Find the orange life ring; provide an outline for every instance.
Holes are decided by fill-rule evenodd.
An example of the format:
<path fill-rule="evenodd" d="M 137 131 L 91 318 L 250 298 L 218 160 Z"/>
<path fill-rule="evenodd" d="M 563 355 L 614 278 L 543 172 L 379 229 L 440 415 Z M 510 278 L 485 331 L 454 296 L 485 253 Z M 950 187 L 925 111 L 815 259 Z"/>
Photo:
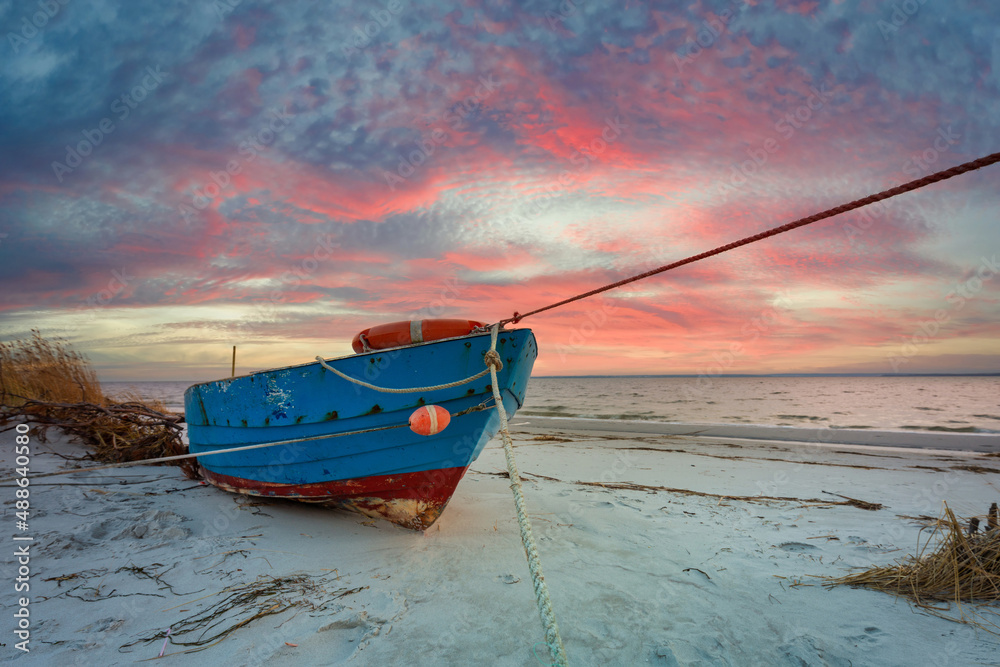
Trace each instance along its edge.
<path fill-rule="evenodd" d="M 365 351 L 365 341 L 369 349 L 384 349 L 467 335 L 477 328 L 487 325 L 476 321 L 453 319 L 432 319 L 430 320 L 404 321 L 373 326 L 358 333 L 352 341 L 352 347 L 357 354 Z"/>

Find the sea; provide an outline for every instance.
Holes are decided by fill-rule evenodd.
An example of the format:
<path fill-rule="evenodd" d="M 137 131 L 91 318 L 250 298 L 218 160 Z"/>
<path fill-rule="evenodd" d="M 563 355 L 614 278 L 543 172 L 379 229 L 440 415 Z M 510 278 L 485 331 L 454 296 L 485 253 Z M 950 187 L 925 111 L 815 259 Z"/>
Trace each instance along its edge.
<path fill-rule="evenodd" d="M 762 425 L 806 428 L 855 429 L 1000 434 L 1000 376 L 893 376 L 714 376 L 710 377 L 642 376 L 533 377 L 530 382 L 525 404 L 517 415 L 696 424 Z M 183 412 L 183 392 L 193 382 L 171 381 L 163 382 L 102 382 L 107 393 L 133 392 L 143 398 L 161 401 L 171 411 Z"/>

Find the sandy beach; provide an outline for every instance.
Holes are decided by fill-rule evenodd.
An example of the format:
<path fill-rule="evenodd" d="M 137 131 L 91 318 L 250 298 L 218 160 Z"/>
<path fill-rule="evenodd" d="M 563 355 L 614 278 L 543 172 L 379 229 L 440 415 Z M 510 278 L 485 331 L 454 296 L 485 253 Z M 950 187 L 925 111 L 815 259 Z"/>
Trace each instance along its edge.
<path fill-rule="evenodd" d="M 512 431 L 545 572 L 569 659 L 578 665 L 997 665 L 1000 638 L 914 609 L 904 600 L 869 590 L 821 587 L 815 576 L 841 576 L 855 568 L 891 562 L 915 551 L 922 524 L 913 517 L 940 515 L 943 500 L 960 515 L 980 514 L 1000 496 L 998 438 L 934 433 L 935 442 L 917 443 L 906 433 L 884 434 L 880 445 L 806 443 L 718 434 L 682 435 L 617 423 L 618 430 L 583 420 L 515 418 Z M 235 496 L 185 478 L 176 467 L 147 467 L 38 479 L 31 486 L 29 541 L 9 542 L 2 575 L 11 584 L 19 576 L 14 547 L 30 544 L 30 593 L 6 592 L 2 659 L 25 665 L 129 665 L 158 657 L 170 628 L 163 661 L 191 665 L 468 664 L 527 666 L 545 664 L 546 653 L 520 541 L 499 440 L 493 440 L 470 470 L 443 516 L 425 535 L 357 515 L 291 503 Z M 60 457 L 82 451 L 53 432 L 47 445 L 32 439 L 31 472 L 36 474 L 81 465 Z M 30 653 L 17 650 L 12 617 L 19 595 L 30 596 Z M 4 483 L 4 518 L 14 535 L 15 487 Z M 204 650 L 182 644 L 210 638 L 242 620 L 245 624 Z M 720 496 L 773 496 L 798 500 L 733 499 Z M 4 447 L 5 470 L 14 469 L 13 449 Z M 883 505 L 879 510 L 863 509 L 845 498 Z"/>

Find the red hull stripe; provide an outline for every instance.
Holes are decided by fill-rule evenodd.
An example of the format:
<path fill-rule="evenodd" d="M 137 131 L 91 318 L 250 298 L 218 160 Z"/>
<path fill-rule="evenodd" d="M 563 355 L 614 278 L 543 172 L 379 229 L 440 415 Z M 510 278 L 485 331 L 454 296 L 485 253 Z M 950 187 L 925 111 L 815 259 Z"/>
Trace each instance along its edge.
<path fill-rule="evenodd" d="M 225 490 L 252 495 L 284 498 L 344 508 L 371 516 L 378 516 L 406 527 L 423 530 L 430 526 L 442 512 L 468 467 L 455 467 L 420 472 L 301 484 L 283 484 L 244 479 L 217 473 L 202 468 L 202 473 L 209 482 Z"/>

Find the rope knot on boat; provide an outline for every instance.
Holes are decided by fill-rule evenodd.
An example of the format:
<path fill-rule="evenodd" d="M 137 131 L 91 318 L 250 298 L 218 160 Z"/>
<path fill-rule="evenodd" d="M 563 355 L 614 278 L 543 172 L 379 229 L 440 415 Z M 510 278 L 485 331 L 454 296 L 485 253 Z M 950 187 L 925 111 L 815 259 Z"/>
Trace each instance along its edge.
<path fill-rule="evenodd" d="M 503 364 L 499 353 L 494 349 L 489 349 L 484 356 L 484 361 L 487 366 L 493 368 L 498 372 L 503 369 Z"/>

